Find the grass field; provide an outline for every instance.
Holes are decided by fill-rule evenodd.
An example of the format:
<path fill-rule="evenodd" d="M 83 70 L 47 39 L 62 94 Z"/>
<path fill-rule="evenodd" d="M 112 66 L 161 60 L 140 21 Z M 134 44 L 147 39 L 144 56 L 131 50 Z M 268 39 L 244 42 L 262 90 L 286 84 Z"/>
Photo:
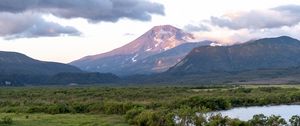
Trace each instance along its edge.
<path fill-rule="evenodd" d="M 8 126 L 129 126 L 121 115 L 113 115 L 93 114 L 54 114 L 56 115 L 48 114 L 40 114 L 42 113 L 36 114 L 31 114 L 11 113 L 0 113 L 0 118 L 6 117 L 4 116 L 10 117 L 13 119 L 13 123 Z"/>

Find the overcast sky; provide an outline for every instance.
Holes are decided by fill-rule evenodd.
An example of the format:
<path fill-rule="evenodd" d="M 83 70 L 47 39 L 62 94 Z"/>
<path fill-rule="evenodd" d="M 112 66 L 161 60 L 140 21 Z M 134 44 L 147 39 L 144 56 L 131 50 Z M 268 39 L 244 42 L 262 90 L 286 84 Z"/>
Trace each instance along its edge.
<path fill-rule="evenodd" d="M 300 0 L 207 0 L 172 0 L 0 0 L 0 50 L 5 51 L 14 51 L 23 53 L 36 59 L 48 61 L 55 61 L 67 63 L 87 55 L 91 55 L 105 52 L 121 46 L 133 40 L 154 26 L 159 25 L 169 24 L 195 34 L 199 40 L 204 40 L 208 39 L 218 41 L 225 44 L 230 44 L 238 42 L 244 42 L 253 39 L 265 37 L 273 37 L 285 35 L 300 39 Z"/>

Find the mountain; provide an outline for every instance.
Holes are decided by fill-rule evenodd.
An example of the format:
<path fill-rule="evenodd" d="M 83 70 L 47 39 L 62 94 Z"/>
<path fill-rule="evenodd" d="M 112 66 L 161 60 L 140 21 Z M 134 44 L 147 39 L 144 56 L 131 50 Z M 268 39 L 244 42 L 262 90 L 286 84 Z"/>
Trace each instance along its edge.
<path fill-rule="evenodd" d="M 90 56 L 88 56 L 72 62 L 70 64 L 78 67 L 86 71 L 90 71 L 101 72 L 108 73 L 106 72 L 114 73 L 119 75 L 123 75 L 130 74 L 126 71 L 129 69 L 134 69 L 136 63 L 148 57 L 167 51 L 180 45 L 186 43 L 194 38 L 192 34 L 187 33 L 177 28 L 170 25 L 163 25 L 161 26 L 156 26 L 151 29 L 133 41 L 121 47 L 106 53 Z M 148 71 L 151 72 L 153 71 Z"/>
<path fill-rule="evenodd" d="M 46 62 L 33 59 L 23 54 L 14 52 L 6 52 L 0 51 L 0 86 L 13 86 L 36 85 L 51 85 L 56 84 L 54 85 L 81 84 L 93 84 L 110 83 L 114 83 L 120 80 L 119 76 L 109 73 L 90 73 L 81 71 L 80 69 L 74 66 L 69 65 L 60 63 L 50 62 Z"/>
<path fill-rule="evenodd" d="M 0 72 L 2 75 L 17 74 L 37 75 L 53 75 L 62 72 L 82 72 L 81 70 L 73 66 L 65 64 L 52 62 L 45 62 L 36 60 L 29 57 L 23 54 L 14 52 L 8 52 L 0 51 Z"/>
<path fill-rule="evenodd" d="M 291 68 L 300 66 L 300 41 L 290 37 L 286 36 L 282 36 L 275 38 L 266 38 L 253 41 L 242 44 L 230 46 L 211 46 L 199 47 L 194 49 L 181 61 L 173 67 L 168 70 L 167 73 L 172 74 L 178 75 L 191 74 L 197 74 L 220 73 L 224 72 L 235 73 L 240 73 L 244 71 L 254 71 L 266 69 L 280 69 Z"/>
<path fill-rule="evenodd" d="M 180 61 L 194 48 L 202 46 L 208 46 L 212 44 L 214 42 L 208 41 L 200 41 L 202 42 L 185 43 L 173 48 L 161 53 L 150 56 L 136 62 L 131 66 L 127 68 L 123 68 L 129 73 L 134 74 L 150 74 L 163 72 L 167 70 L 171 67 L 175 65 Z"/>

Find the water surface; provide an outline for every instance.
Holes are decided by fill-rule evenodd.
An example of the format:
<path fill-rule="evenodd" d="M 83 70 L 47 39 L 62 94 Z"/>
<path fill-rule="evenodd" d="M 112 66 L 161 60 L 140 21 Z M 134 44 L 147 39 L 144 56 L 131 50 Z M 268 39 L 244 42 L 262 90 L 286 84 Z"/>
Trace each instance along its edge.
<path fill-rule="evenodd" d="M 300 105 L 279 105 L 275 106 L 264 106 L 246 107 L 242 107 L 230 109 L 231 110 L 217 111 L 220 113 L 224 116 L 228 116 L 231 118 L 238 118 L 241 120 L 247 121 L 253 117 L 253 115 L 259 114 L 263 114 L 267 116 L 274 115 L 279 115 L 285 119 L 287 121 L 294 115 L 300 115 Z"/>

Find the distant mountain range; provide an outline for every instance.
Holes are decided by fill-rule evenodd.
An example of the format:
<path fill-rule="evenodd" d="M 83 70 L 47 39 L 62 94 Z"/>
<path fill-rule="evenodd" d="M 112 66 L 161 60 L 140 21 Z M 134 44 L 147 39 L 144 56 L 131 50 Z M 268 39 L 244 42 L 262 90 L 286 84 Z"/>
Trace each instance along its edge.
<path fill-rule="evenodd" d="M 285 68 L 296 67 L 300 66 L 300 41 L 286 36 L 275 38 L 266 38 L 231 46 L 219 46 L 211 47 L 213 46 L 198 47 L 194 49 L 181 61 L 176 65 L 167 71 L 170 73 L 191 74 L 202 74 L 216 72 L 234 72 L 251 70 L 264 69 L 272 69 Z"/>
<path fill-rule="evenodd" d="M 159 76 L 152 76 L 151 79 L 144 79 L 151 83 L 152 82 L 167 83 L 187 83 L 191 84 L 200 83 L 206 84 L 213 83 L 217 83 L 221 84 L 228 83 L 236 84 L 239 83 L 258 84 L 265 83 L 263 84 L 278 83 L 300 83 L 300 41 L 296 39 L 286 36 L 280 36 L 282 37 L 270 38 L 265 38 L 231 46 L 204 46 L 195 48 L 185 57 L 181 61 Z"/>
<path fill-rule="evenodd" d="M 200 46 L 209 45 L 213 42 L 207 41 L 196 43 L 189 43 L 189 41 L 194 40 L 194 36 L 192 34 L 184 32 L 183 30 L 177 28 L 170 25 L 163 25 L 161 26 L 156 26 L 151 29 L 135 40 L 121 47 L 106 53 L 90 56 L 88 56 L 72 62 L 70 64 L 78 67 L 85 71 L 106 72 L 104 73 L 110 72 L 119 75 L 148 74 L 160 72 L 165 71 L 178 62 L 189 52 L 194 48 Z M 183 45 L 179 47 L 179 45 Z"/>
<path fill-rule="evenodd" d="M 0 52 L 0 86 L 4 85 L 19 84 L 23 85 L 30 84 L 90 84 L 111 83 L 124 84 L 129 83 L 148 84 L 146 83 L 157 84 L 185 84 L 234 83 L 300 83 L 300 41 L 296 39 L 286 36 L 253 40 L 240 44 L 228 46 L 224 46 L 212 41 L 190 42 L 194 39 L 193 35 L 169 25 L 163 25 L 154 27 L 138 38 L 126 45 L 106 53 L 85 57 L 70 63 L 71 65 L 59 63 L 39 61 L 22 54 L 14 52 Z M 120 75 L 121 78 L 115 75 Z"/>

